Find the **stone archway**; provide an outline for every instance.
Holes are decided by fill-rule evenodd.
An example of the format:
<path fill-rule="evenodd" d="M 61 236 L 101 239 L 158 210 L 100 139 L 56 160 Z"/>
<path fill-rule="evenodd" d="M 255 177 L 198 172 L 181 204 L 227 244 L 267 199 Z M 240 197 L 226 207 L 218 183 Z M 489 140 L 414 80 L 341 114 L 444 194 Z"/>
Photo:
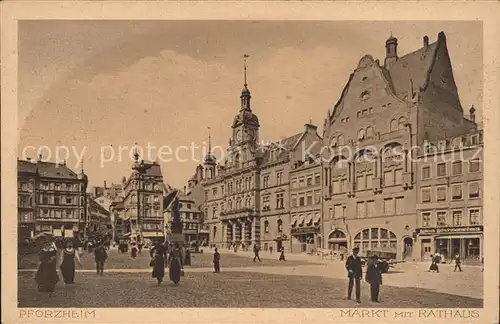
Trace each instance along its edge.
<path fill-rule="evenodd" d="M 328 236 L 328 248 L 331 250 L 338 251 L 347 250 L 348 246 L 348 242 L 346 234 L 342 231 L 338 229 L 334 229 Z"/>
<path fill-rule="evenodd" d="M 413 238 L 407 236 L 403 238 L 402 247 L 402 253 L 403 259 L 407 259 L 412 258 L 413 254 L 413 248 L 414 242 Z"/>

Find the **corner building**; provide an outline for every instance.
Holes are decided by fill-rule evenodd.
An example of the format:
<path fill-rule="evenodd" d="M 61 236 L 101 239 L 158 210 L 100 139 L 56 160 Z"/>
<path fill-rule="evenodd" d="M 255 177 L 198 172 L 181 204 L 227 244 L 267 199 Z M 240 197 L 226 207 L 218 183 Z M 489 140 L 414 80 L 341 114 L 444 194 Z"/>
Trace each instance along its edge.
<path fill-rule="evenodd" d="M 441 31 L 436 42 L 430 44 L 427 35 L 423 39 L 423 45 L 420 49 L 400 57 L 397 52 L 398 40 L 391 36 L 386 42 L 386 57 L 383 65 L 368 54 L 363 57 L 349 79 L 339 100 L 325 120 L 324 133 L 324 145 L 328 145 L 332 152 L 323 166 L 324 241 L 333 249 L 360 247 L 361 253 L 371 249 L 384 249 L 396 252 L 398 259 L 421 259 L 420 249 L 414 249 L 419 223 L 416 208 L 420 183 L 417 176 L 421 161 L 415 157 L 414 147 L 422 148 L 427 143 L 474 132 L 477 128 L 474 120 L 465 119 L 453 75 L 451 61 L 448 53 L 445 34 Z"/>

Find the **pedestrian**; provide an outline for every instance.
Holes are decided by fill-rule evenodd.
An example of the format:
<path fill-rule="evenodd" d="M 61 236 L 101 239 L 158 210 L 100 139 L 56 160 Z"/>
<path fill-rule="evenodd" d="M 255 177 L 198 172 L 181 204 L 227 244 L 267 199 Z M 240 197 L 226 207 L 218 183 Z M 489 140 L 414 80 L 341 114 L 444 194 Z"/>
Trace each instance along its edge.
<path fill-rule="evenodd" d="M 280 251 L 281 253 L 280 254 L 279 261 L 286 261 L 285 256 L 285 251 L 284 247 L 281 247 L 281 251 Z"/>
<path fill-rule="evenodd" d="M 79 257 L 74 248 L 72 243 L 68 242 L 65 248 L 62 253 L 62 260 L 60 268 L 63 278 L 65 285 L 72 284 L 74 283 L 75 273 L 75 259 L 81 267 L 81 262 Z"/>
<path fill-rule="evenodd" d="M 256 258 L 257 259 L 260 261 L 258 262 L 262 262 L 259 256 L 259 250 L 260 250 L 258 246 L 256 245 L 258 244 L 254 244 L 254 248 L 253 249 L 254 255 L 253 262 L 256 262 Z"/>
<path fill-rule="evenodd" d="M 169 276 L 170 280 L 174 282 L 174 284 L 176 284 L 180 282 L 180 278 L 183 274 L 183 270 L 182 255 L 179 248 L 179 244 L 175 242 L 174 248 L 169 254 L 168 258 L 169 272 Z"/>
<path fill-rule="evenodd" d="M 375 254 L 371 259 L 371 262 L 368 263 L 365 277 L 367 282 L 370 284 L 371 300 L 373 302 L 379 302 L 379 297 L 380 287 L 382 284 L 382 272 L 379 266 L 378 258 Z"/>
<path fill-rule="evenodd" d="M 185 250 L 184 265 L 192 266 L 191 265 L 191 255 L 190 248 L 186 248 Z"/>
<path fill-rule="evenodd" d="M 93 243 L 90 239 L 87 244 L 87 249 L 89 254 L 91 254 L 93 250 Z"/>
<path fill-rule="evenodd" d="M 48 293 L 51 297 L 59 280 L 57 272 L 57 251 L 51 243 L 50 245 L 43 248 L 40 252 L 40 263 L 37 271 L 35 277 L 35 281 L 37 284 L 38 291 Z"/>
<path fill-rule="evenodd" d="M 214 273 L 220 273 L 220 253 L 218 252 L 218 248 L 215 248 L 215 251 L 213 257 L 214 269 Z"/>
<path fill-rule="evenodd" d="M 166 253 L 164 248 L 163 246 L 158 244 L 155 249 L 154 251 L 154 255 L 149 265 L 153 267 L 152 276 L 152 277 L 157 279 L 157 283 L 159 287 L 160 285 L 163 280 L 165 273 L 165 257 Z"/>
<path fill-rule="evenodd" d="M 481 260 L 481 264 L 482 268 L 481 266 L 481 272 L 484 272 L 484 257 L 482 257 Z"/>
<path fill-rule="evenodd" d="M 462 271 L 461 264 L 461 260 L 459 254 L 456 254 L 455 257 L 455 263 L 454 272 L 456 272 L 457 268 L 458 268 L 461 273 Z"/>
<path fill-rule="evenodd" d="M 361 258 L 358 256 L 359 250 L 358 246 L 353 249 L 353 254 L 347 258 L 346 262 L 345 267 L 348 272 L 348 276 L 349 280 L 348 285 L 348 294 L 347 299 L 350 300 L 351 298 L 353 288 L 355 285 L 355 289 L 356 299 L 357 303 L 361 303 L 360 297 L 361 293 L 360 288 L 360 282 L 362 278 L 362 267 Z"/>
<path fill-rule="evenodd" d="M 102 244 L 100 244 L 95 248 L 94 253 L 96 265 L 96 271 L 98 275 L 103 275 L 104 268 L 104 264 L 107 258 L 107 254 L 104 241 L 100 243 Z"/>
<path fill-rule="evenodd" d="M 431 255 L 431 263 L 430 267 L 428 271 L 431 272 L 438 272 L 439 274 L 439 269 L 438 265 L 439 261 L 440 260 L 439 255 L 435 254 L 436 255 Z"/>
<path fill-rule="evenodd" d="M 131 257 L 135 259 L 137 255 L 137 243 L 134 241 L 132 241 L 131 244 Z"/>
<path fill-rule="evenodd" d="M 273 248 L 274 247 L 270 246 L 269 249 L 270 254 L 272 254 Z"/>

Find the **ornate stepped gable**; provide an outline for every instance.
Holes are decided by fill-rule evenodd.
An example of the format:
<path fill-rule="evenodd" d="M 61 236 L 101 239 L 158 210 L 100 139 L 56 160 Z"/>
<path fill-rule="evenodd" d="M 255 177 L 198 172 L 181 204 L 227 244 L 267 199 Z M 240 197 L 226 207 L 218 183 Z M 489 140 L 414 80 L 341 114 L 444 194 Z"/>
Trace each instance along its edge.
<path fill-rule="evenodd" d="M 339 116 L 343 108 L 344 100 L 349 90 L 355 76 L 358 71 L 372 65 L 376 65 L 387 84 L 391 94 L 402 100 L 406 100 L 409 92 L 409 83 L 411 86 L 414 94 L 420 92 L 424 92 L 427 88 L 429 84 L 431 74 L 439 52 L 443 48 L 444 55 L 443 60 L 448 61 L 451 87 L 456 94 L 456 86 L 453 79 L 450 60 L 446 44 L 446 37 L 444 32 L 439 32 L 437 41 L 431 44 L 428 43 L 428 37 L 424 36 L 424 47 L 398 58 L 385 67 L 379 64 L 379 60 L 374 60 L 372 56 L 366 55 L 361 59 L 356 70 L 351 74 L 347 83 L 342 92 L 338 102 L 334 105 L 332 113 L 327 112 L 327 117 L 330 124 Z M 463 111 L 457 96 L 457 101 L 453 103 L 457 110 Z M 393 36 L 386 42 L 390 42 Z M 326 120 L 324 125 L 328 127 Z"/>

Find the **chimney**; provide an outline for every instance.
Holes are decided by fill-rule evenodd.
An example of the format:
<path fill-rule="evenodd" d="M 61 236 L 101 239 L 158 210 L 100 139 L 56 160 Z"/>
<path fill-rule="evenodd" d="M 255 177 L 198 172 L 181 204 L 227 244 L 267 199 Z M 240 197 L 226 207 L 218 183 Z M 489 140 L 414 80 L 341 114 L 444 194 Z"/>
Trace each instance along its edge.
<path fill-rule="evenodd" d="M 475 123 L 475 111 L 476 111 L 473 105 L 472 105 L 470 109 L 469 110 L 470 116 L 470 120 Z"/>
<path fill-rule="evenodd" d="M 429 45 L 429 38 L 427 35 L 423 37 L 423 46 L 424 50 L 427 50 Z"/>
<path fill-rule="evenodd" d="M 107 188 L 107 184 L 105 180 L 104 183 L 104 188 Z"/>
<path fill-rule="evenodd" d="M 312 124 L 312 122 L 310 122 L 304 125 L 305 127 L 305 131 L 308 133 L 313 133 L 313 134 L 317 132 L 317 126 Z"/>

